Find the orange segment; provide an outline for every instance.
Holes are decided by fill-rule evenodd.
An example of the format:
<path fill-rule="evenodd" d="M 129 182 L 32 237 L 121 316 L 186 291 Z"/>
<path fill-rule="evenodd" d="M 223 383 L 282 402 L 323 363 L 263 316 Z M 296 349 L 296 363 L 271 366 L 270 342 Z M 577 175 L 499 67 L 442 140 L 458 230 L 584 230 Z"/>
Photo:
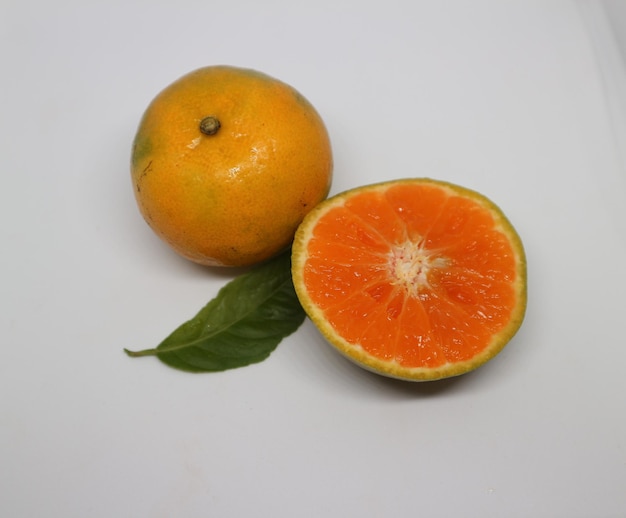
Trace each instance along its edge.
<path fill-rule="evenodd" d="M 499 208 L 482 195 L 456 185 L 429 179 L 407 179 L 362 187 L 340 194 L 321 203 L 304 220 L 297 232 L 293 247 L 292 267 L 294 282 L 300 301 L 312 320 L 332 345 L 360 365 L 385 375 L 412 380 L 438 379 L 470 371 L 489 360 L 503 348 L 521 325 L 526 307 L 526 269 L 524 252 L 519 236 Z"/>

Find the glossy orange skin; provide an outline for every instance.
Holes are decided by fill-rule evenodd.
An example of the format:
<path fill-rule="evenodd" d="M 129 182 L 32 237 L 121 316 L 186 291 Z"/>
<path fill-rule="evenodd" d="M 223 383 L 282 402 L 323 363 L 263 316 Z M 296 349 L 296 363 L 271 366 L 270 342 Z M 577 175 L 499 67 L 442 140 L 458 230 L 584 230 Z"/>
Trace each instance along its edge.
<path fill-rule="evenodd" d="M 131 174 L 136 199 L 141 213 L 154 232 L 182 256 L 197 263 L 213 266 L 248 266 L 268 259 L 290 246 L 296 229 L 306 214 L 327 196 L 331 185 L 333 161 L 330 140 L 325 125 L 314 107 L 291 86 L 256 71 L 226 66 L 210 66 L 191 72 L 165 88 L 149 105 L 140 122 L 133 145 L 131 164 Z M 206 135 L 200 129 L 200 122 L 209 115 L 217 118 L 221 125 L 216 134 Z"/>

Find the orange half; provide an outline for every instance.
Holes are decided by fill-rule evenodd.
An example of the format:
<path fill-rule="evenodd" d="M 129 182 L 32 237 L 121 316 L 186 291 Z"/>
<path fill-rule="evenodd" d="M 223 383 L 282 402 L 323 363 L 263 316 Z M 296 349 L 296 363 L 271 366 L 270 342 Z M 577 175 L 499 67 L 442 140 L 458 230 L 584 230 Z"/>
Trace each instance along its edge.
<path fill-rule="evenodd" d="M 398 180 L 356 188 L 325 200 L 308 214 L 298 229 L 293 245 L 292 272 L 297 295 L 307 314 L 327 340 L 343 354 L 365 368 L 386 376 L 415 381 L 433 380 L 459 375 L 475 369 L 497 355 L 519 329 L 524 317 L 526 305 L 526 262 L 522 242 L 510 222 L 495 204 L 479 193 L 450 183 L 423 178 Z"/>

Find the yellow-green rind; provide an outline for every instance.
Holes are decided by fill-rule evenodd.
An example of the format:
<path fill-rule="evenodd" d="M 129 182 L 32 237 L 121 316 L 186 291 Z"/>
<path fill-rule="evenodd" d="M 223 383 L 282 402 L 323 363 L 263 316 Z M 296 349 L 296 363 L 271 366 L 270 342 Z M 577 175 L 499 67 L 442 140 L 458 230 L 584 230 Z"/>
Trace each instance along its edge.
<path fill-rule="evenodd" d="M 362 186 L 335 195 L 318 204 L 304 219 L 297 230 L 292 247 L 292 274 L 294 286 L 300 302 L 308 316 L 326 340 L 342 354 L 363 368 L 385 376 L 410 381 L 432 381 L 457 376 L 473 371 L 493 358 L 504 348 L 518 331 L 524 319 L 527 302 L 527 275 L 525 251 L 518 233 L 499 207 L 485 196 L 473 190 L 447 182 L 428 178 L 407 178 Z M 315 226 L 320 217 L 334 207 L 342 205 L 348 198 L 363 192 L 388 189 L 390 186 L 416 183 L 434 185 L 447 189 L 458 195 L 470 198 L 487 208 L 503 233 L 507 236 L 516 255 L 517 274 L 514 287 L 517 294 L 517 302 L 512 311 L 508 325 L 492 337 L 491 342 L 478 354 L 470 360 L 446 364 L 436 368 L 406 367 L 393 362 L 382 360 L 368 353 L 358 344 L 350 344 L 334 330 L 325 317 L 323 312 L 311 299 L 306 289 L 304 281 L 304 269 L 307 259 L 307 246 Z"/>

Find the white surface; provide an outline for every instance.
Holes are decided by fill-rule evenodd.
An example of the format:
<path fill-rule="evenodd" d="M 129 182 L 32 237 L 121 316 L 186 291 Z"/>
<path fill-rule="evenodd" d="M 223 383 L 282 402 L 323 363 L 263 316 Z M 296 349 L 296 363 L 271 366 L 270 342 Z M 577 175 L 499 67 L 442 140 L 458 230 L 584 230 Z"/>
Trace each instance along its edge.
<path fill-rule="evenodd" d="M 366 2 L 196 1 L 7 2 L 0 7 L 0 60 L 3 70 L 0 101 L 0 219 L 2 294 L 0 298 L 0 517 L 223 517 L 227 516 L 328 517 L 622 517 L 626 516 L 626 341 L 623 324 L 626 313 L 626 172 L 624 154 L 623 67 L 609 21 L 599 2 L 548 1 Z M 153 358 L 129 359 L 121 349 L 152 347 L 211 298 L 232 273 L 198 268 L 175 256 L 151 234 L 135 207 L 128 173 L 131 140 L 143 108 L 164 85 L 194 68 L 218 62 L 257 68 L 291 83 L 313 102 L 326 121 L 333 140 L 336 164 L 333 191 L 396 177 L 430 175 L 483 191 L 504 209 L 524 239 L 529 263 L 529 307 L 523 328 L 499 357 L 474 373 L 448 381 L 419 385 L 387 380 L 356 368 L 333 352 L 308 322 L 261 364 L 220 374 L 190 375 L 169 369 Z"/>

